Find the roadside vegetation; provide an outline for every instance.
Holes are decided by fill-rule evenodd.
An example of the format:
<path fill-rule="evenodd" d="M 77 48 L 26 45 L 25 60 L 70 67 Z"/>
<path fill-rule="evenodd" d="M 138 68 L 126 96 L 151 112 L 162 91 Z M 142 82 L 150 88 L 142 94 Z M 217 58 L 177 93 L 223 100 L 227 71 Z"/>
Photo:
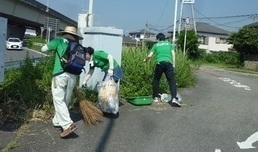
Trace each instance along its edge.
<path fill-rule="evenodd" d="M 7 70 L 5 73 L 5 78 L 0 87 L 0 125 L 6 123 L 14 124 L 27 122 L 29 120 L 33 117 L 40 117 L 40 119 L 47 120 L 53 115 L 53 107 L 51 91 L 51 85 L 53 62 L 53 56 L 50 56 L 36 65 L 28 58 L 26 58 L 24 63 L 20 68 Z M 258 54 L 258 43 L 257 39 L 258 35 L 257 29 L 249 29 L 245 27 L 237 33 L 232 34 L 228 41 L 234 44 L 233 49 L 236 51 L 228 52 L 221 52 L 208 54 L 203 50 L 198 49 L 198 38 L 193 31 L 189 31 L 187 38 L 186 49 L 184 49 L 182 33 L 178 38 L 176 52 L 176 77 L 177 85 L 179 89 L 190 87 L 195 85 L 197 81 L 195 73 L 199 66 L 206 65 L 233 69 L 242 71 L 245 70 L 244 66 L 245 56 L 249 54 Z M 147 55 L 152 43 L 147 43 L 146 48 L 138 47 L 128 47 L 124 46 L 122 52 L 122 59 L 121 66 L 126 76 L 121 80 L 119 96 L 123 99 L 132 96 L 144 96 L 152 94 L 152 86 L 151 88 L 154 66 L 154 59 L 152 59 L 146 63 L 142 61 Z M 40 50 L 39 44 L 46 43 L 41 37 L 36 37 L 28 41 L 28 47 L 33 49 Z M 160 92 L 163 93 L 168 93 L 169 90 L 164 74 L 161 79 Z M 97 102 L 97 93 L 90 90 L 84 90 L 88 99 L 94 102 Z M 71 108 L 77 108 L 78 106 L 74 96 L 71 104 Z M 258 68 L 251 71 L 257 72 Z M 246 38 L 246 42 L 242 40 Z M 251 37 L 249 39 L 245 37 Z"/>

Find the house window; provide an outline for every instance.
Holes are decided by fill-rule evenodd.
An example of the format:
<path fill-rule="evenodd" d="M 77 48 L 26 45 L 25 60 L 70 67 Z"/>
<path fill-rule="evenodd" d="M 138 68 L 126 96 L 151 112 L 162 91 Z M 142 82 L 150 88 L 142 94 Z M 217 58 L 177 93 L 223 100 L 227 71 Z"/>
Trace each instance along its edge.
<path fill-rule="evenodd" d="M 201 44 L 208 45 L 208 43 L 209 37 L 207 36 L 199 36 L 198 39 L 200 43 Z"/>
<path fill-rule="evenodd" d="M 198 39 L 200 43 L 200 44 L 204 44 L 205 40 L 205 37 L 203 36 L 199 36 Z"/>
<path fill-rule="evenodd" d="M 227 43 L 227 39 L 225 38 L 220 38 L 221 44 L 226 44 Z"/>
<path fill-rule="evenodd" d="M 217 37 L 216 40 L 216 44 L 226 44 L 227 43 L 226 38 Z"/>
<path fill-rule="evenodd" d="M 215 43 L 218 44 L 222 43 L 221 42 L 219 37 L 216 37 Z"/>
<path fill-rule="evenodd" d="M 209 37 L 207 36 L 206 35 L 204 44 L 207 45 L 209 44 Z"/>

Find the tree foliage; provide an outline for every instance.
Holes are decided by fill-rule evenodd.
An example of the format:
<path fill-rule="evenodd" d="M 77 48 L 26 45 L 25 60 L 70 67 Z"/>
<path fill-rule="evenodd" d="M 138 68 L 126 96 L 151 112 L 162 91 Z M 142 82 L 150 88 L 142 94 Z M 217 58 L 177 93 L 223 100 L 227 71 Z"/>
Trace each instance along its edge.
<path fill-rule="evenodd" d="M 197 59 L 199 58 L 201 53 L 198 48 L 199 44 L 198 37 L 194 30 L 189 30 L 188 32 L 187 30 L 186 37 L 186 45 L 185 50 L 187 54 L 190 59 Z M 180 34 L 177 39 L 177 44 L 180 50 L 184 50 L 184 45 L 185 31 L 181 31 Z"/>
<path fill-rule="evenodd" d="M 232 33 L 228 39 L 228 42 L 232 44 L 234 49 L 242 54 L 258 54 L 258 28 L 251 27 L 245 26 L 238 31 L 239 32 Z"/>

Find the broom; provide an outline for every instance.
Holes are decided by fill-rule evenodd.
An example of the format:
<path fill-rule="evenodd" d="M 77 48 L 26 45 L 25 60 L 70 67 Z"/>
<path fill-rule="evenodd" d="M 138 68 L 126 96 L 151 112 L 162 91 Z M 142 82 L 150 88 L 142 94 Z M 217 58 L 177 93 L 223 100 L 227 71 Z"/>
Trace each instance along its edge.
<path fill-rule="evenodd" d="M 87 100 L 85 97 L 84 93 L 77 88 L 75 86 L 74 91 L 76 98 L 77 96 L 77 100 L 79 103 L 80 109 L 84 119 L 84 122 L 88 124 L 88 125 L 97 124 L 97 122 L 101 122 L 101 118 L 103 115 L 102 111 L 96 107 L 93 103 L 93 102 Z"/>

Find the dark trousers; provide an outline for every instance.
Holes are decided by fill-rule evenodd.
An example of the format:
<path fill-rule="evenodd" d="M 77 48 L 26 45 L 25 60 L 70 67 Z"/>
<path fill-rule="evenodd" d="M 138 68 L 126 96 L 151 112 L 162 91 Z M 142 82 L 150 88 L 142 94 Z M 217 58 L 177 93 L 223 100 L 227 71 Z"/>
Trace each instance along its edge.
<path fill-rule="evenodd" d="M 172 98 L 176 98 L 177 92 L 176 83 L 175 78 L 173 65 L 169 62 L 161 62 L 157 64 L 156 63 L 155 72 L 154 70 L 153 87 L 153 98 L 155 97 L 159 97 L 159 85 L 162 74 L 165 73 L 166 78 L 169 86 Z"/>

